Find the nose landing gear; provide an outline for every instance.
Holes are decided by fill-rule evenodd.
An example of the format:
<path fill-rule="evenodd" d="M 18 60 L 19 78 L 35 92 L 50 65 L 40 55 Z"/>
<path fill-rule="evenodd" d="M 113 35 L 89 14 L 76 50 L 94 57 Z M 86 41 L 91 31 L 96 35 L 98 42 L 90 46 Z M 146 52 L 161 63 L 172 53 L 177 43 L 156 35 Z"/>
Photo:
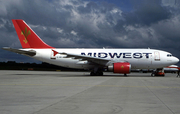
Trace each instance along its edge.
<path fill-rule="evenodd" d="M 151 75 L 152 76 L 165 76 L 164 70 L 162 69 L 156 69 L 158 70 L 153 71 Z"/>

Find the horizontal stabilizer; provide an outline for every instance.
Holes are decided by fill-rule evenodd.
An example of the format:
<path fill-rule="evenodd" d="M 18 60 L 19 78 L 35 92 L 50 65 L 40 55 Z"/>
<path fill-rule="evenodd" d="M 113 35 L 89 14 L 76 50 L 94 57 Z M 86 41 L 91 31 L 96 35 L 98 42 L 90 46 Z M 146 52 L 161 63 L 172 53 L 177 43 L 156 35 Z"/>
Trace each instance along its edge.
<path fill-rule="evenodd" d="M 8 47 L 3 47 L 2 49 L 13 52 L 24 55 L 29 56 L 35 56 L 36 55 L 36 51 L 32 50 L 27 50 L 15 49 Z"/>

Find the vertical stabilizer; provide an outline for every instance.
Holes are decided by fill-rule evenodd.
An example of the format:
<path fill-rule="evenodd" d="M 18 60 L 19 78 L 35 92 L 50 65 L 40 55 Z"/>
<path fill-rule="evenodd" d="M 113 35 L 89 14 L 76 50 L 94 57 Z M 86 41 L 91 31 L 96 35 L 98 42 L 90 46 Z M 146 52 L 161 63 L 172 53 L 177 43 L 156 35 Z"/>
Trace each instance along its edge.
<path fill-rule="evenodd" d="M 13 19 L 12 21 L 16 30 L 18 36 L 21 44 L 22 46 L 22 48 L 54 48 L 48 45 L 40 39 L 40 38 L 27 24 L 22 20 L 15 20 Z"/>

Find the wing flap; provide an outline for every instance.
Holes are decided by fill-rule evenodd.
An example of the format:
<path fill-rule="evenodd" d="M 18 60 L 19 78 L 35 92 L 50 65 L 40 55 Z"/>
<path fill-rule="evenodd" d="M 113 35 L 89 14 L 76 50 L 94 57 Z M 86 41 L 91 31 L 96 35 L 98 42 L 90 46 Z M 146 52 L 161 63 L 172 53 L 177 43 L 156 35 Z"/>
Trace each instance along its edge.
<path fill-rule="evenodd" d="M 36 51 L 32 50 L 27 50 L 29 51 L 25 50 L 15 49 L 8 47 L 3 47 L 2 49 L 13 52 L 24 55 L 29 56 L 35 56 L 36 55 Z"/>

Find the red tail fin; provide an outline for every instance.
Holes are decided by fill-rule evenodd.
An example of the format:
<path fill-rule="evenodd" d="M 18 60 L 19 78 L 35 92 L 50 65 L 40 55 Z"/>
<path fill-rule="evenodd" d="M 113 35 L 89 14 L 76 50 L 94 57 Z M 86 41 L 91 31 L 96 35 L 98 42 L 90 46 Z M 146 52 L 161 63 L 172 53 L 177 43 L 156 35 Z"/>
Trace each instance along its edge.
<path fill-rule="evenodd" d="M 12 20 L 13 23 L 15 28 L 20 41 L 22 46 L 22 48 L 54 48 L 48 45 L 40 39 L 38 35 L 22 20 Z"/>

